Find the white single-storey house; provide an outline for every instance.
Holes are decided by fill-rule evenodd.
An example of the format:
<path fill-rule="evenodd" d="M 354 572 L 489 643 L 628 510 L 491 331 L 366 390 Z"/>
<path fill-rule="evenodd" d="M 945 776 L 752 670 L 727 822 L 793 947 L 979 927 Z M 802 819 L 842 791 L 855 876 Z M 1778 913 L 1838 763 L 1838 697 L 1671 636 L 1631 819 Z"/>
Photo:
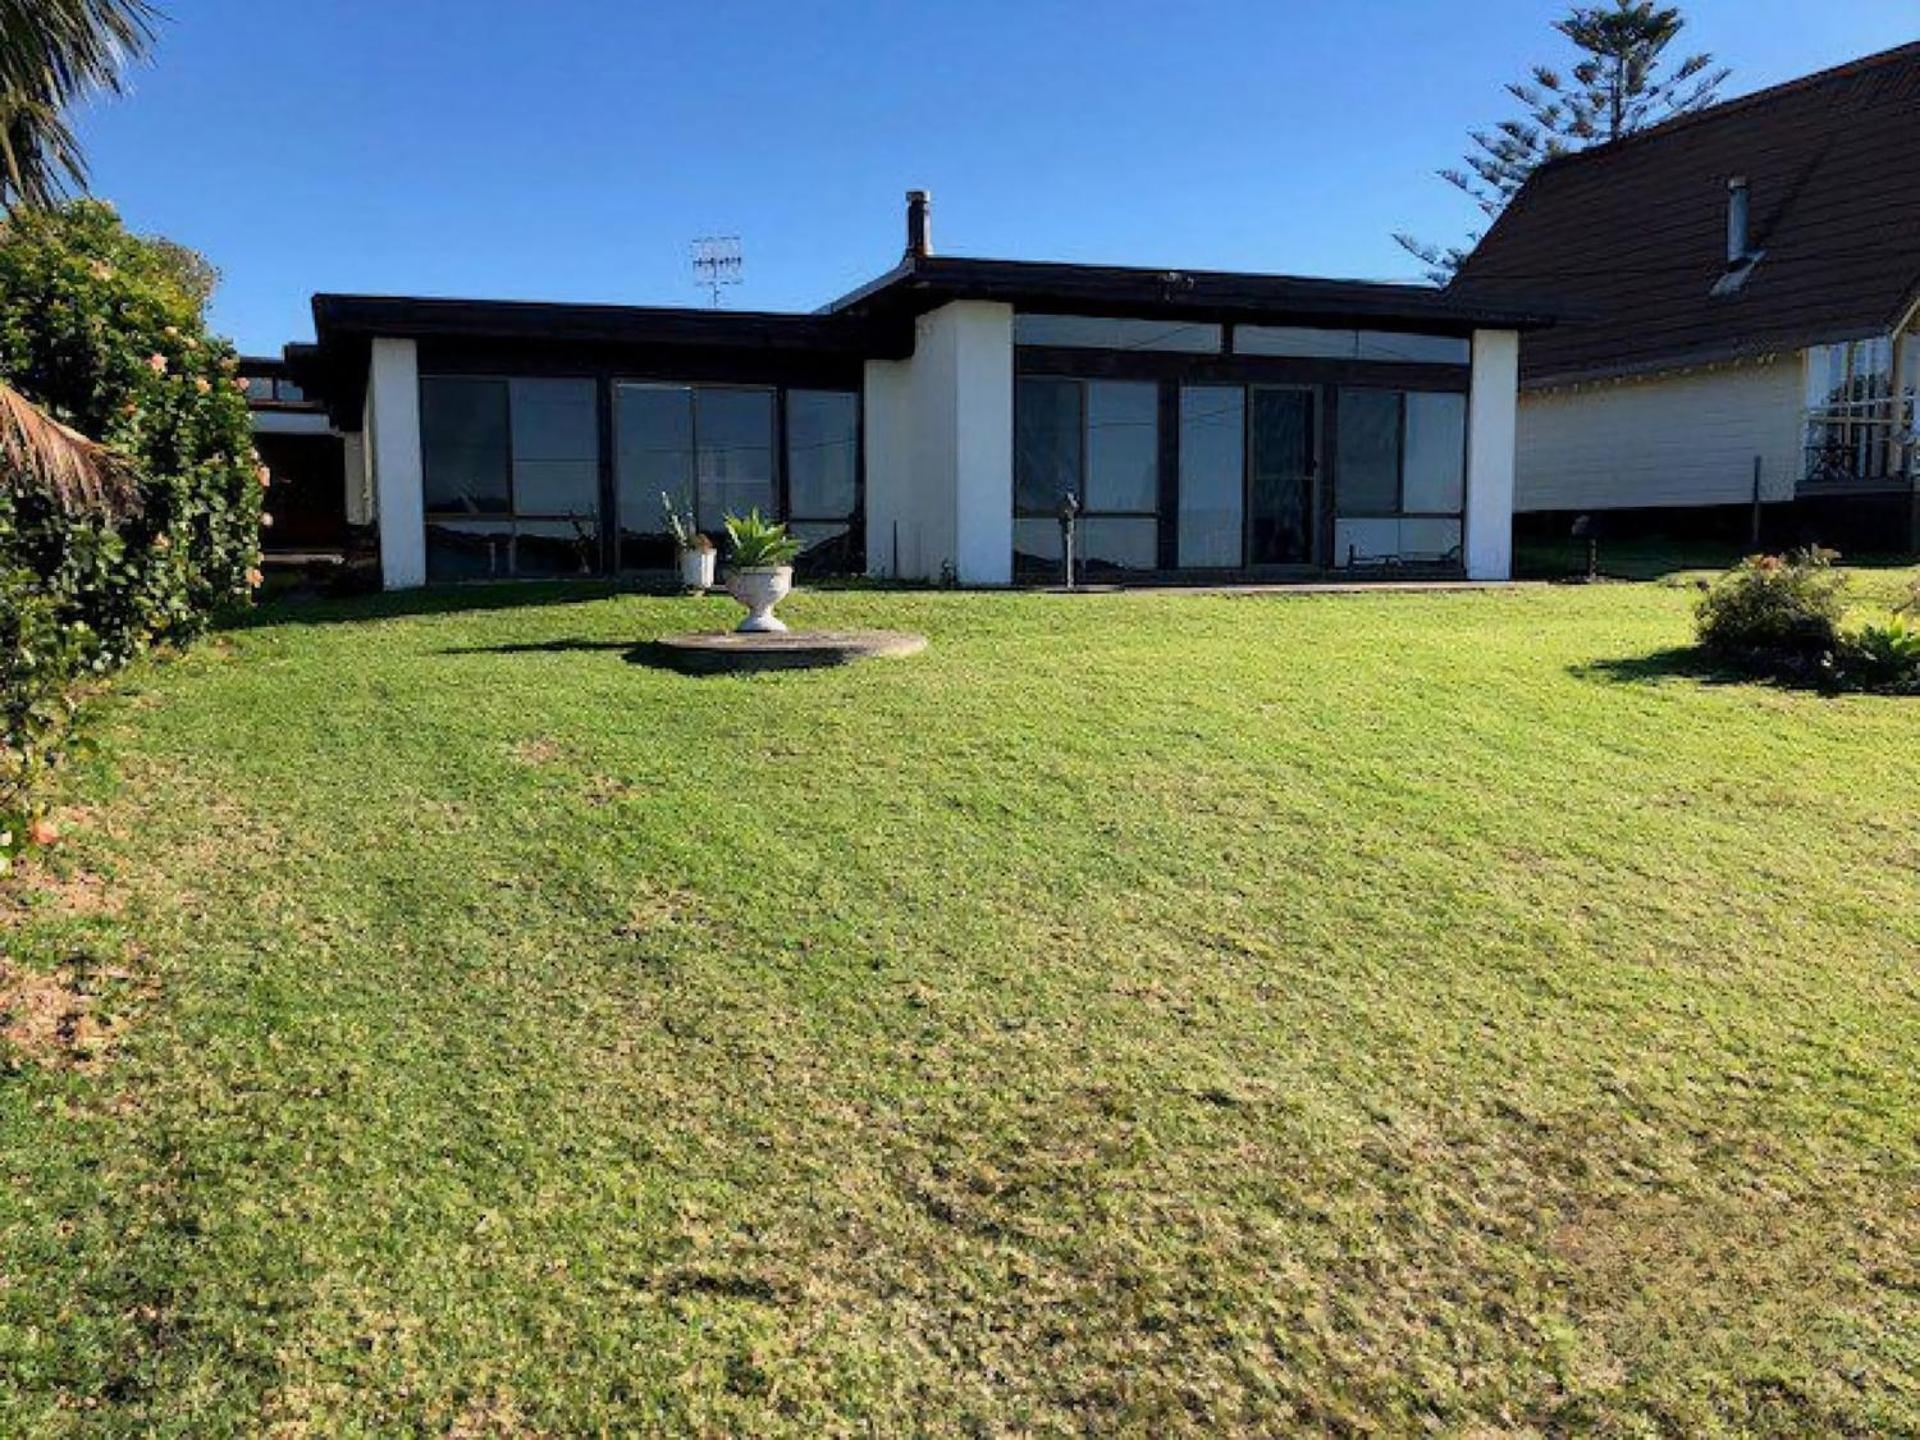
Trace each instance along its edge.
<path fill-rule="evenodd" d="M 287 373 L 342 438 L 346 519 L 375 527 L 383 584 L 390 589 L 463 578 L 657 572 L 672 566 L 662 494 L 711 532 L 751 507 L 786 521 L 809 548 L 802 564 L 877 577 L 988 586 L 1060 577 L 1065 497 L 1077 507 L 1073 536 L 1083 576 L 1113 580 L 1398 575 L 1508 577 L 1519 332 L 1549 322 L 1534 308 L 1482 304 L 1427 287 L 1259 275 L 954 258 L 933 253 L 926 193 L 909 193 L 906 254 L 890 272 L 812 314 L 318 294 L 313 301 L 317 343 L 287 347 Z"/>
<path fill-rule="evenodd" d="M 1536 171 L 1467 259 L 1447 293 L 1488 304 L 1551 303 L 1560 320 L 1522 342 L 1515 509 L 1522 518 L 1633 511 L 1645 522 L 1718 509 L 1735 530 L 1765 509 L 1769 531 L 1895 548 L 1920 548 L 1920 448 L 1915 445 L 1915 383 L 1920 380 L 1920 167 L 1920 44 L 1911 44 L 1704 109 L 1612 143 L 1549 161 Z"/>

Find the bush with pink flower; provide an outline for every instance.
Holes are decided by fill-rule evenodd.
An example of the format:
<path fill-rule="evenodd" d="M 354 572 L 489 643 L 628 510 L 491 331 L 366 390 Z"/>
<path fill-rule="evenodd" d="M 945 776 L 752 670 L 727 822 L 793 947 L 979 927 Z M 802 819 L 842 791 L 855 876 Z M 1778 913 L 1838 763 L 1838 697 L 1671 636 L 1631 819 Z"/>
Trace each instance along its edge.
<path fill-rule="evenodd" d="M 0 224 L 0 378 L 61 421 L 132 460 L 138 500 L 125 515 L 77 514 L 32 487 L 0 482 L 0 869 L 35 828 L 34 780 L 60 754 L 75 676 L 108 672 L 157 642 L 182 642 L 202 631 L 222 606 L 247 603 L 257 583 L 262 486 L 233 347 L 207 331 L 204 312 L 208 266 L 177 246 L 132 235 L 106 204 L 84 200 L 51 213 L 15 213 Z"/>

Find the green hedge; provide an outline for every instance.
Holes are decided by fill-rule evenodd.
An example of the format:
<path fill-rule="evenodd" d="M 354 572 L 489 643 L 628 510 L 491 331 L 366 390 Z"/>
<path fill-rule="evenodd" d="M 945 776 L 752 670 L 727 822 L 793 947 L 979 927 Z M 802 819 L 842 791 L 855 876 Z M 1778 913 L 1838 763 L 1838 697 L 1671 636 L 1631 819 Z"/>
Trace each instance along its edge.
<path fill-rule="evenodd" d="M 0 227 L 0 377 L 62 421 L 136 460 L 139 500 L 132 514 L 114 519 L 68 513 L 50 497 L 0 479 L 0 690 L 0 834 L 0 865 L 24 832 L 33 805 L 31 785 L 57 747 L 68 684 L 79 675 L 110 672 L 156 643 L 182 643 L 200 633 L 223 606 L 245 602 L 258 578 L 258 542 L 265 475 L 255 453 L 233 346 L 208 332 L 205 321 L 206 266 L 188 251 L 129 233 L 109 205 L 85 200 L 54 212 L 15 214 Z"/>

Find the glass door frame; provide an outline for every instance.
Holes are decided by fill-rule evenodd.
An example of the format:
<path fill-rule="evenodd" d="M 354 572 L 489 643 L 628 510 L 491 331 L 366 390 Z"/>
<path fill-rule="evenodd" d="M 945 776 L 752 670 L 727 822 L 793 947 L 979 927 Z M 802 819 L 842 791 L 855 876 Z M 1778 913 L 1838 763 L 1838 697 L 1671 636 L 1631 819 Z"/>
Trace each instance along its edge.
<path fill-rule="evenodd" d="M 1325 550 L 1326 506 L 1323 483 L 1325 472 L 1323 449 L 1326 429 L 1326 386 L 1317 383 L 1249 381 L 1245 385 L 1241 570 L 1257 574 L 1294 574 L 1321 569 Z M 1254 446 L 1254 397 L 1255 392 L 1286 392 L 1306 394 L 1310 433 L 1305 476 L 1309 513 L 1307 519 L 1307 557 L 1298 561 L 1255 563 L 1252 557 L 1253 528 Z"/>

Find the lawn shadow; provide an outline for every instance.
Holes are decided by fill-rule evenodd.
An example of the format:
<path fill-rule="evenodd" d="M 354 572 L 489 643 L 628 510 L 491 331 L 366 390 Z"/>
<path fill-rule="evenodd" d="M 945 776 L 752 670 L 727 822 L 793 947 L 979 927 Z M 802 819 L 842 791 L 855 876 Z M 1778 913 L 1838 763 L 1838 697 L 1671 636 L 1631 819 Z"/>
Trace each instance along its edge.
<path fill-rule="evenodd" d="M 1703 683 L 1741 683 L 1753 678 L 1710 658 L 1696 646 L 1673 646 L 1642 655 L 1616 657 L 1576 663 L 1567 667 L 1569 673 L 1578 678 L 1599 680 L 1619 684 L 1657 684 L 1675 680 L 1690 680 Z"/>
<path fill-rule="evenodd" d="M 575 637 L 538 641 L 447 647 L 435 653 L 448 656 L 556 654 L 632 651 L 647 647 L 628 639 L 591 639 Z"/>
<path fill-rule="evenodd" d="M 1801 693 L 1829 695 L 1837 693 L 1835 685 L 1824 683 L 1818 673 L 1810 669 L 1804 674 L 1777 673 L 1745 668 L 1710 656 L 1698 647 L 1673 646 L 1639 656 L 1626 656 L 1579 663 L 1566 667 L 1573 677 L 1615 684 L 1659 685 L 1681 680 L 1712 686 L 1744 685 Z"/>
<path fill-rule="evenodd" d="M 389 619 L 594 603 L 620 595 L 668 593 L 634 585 L 588 579 L 545 582 L 515 582 L 444 586 L 339 596 L 294 592 L 251 609 L 223 616 L 218 629 L 240 631 L 286 625 L 319 625 L 348 624 Z"/>
<path fill-rule="evenodd" d="M 677 674 L 700 676 L 711 672 L 688 669 L 684 657 L 655 641 L 636 641 L 629 639 L 595 639 L 573 637 L 535 642 L 516 642 L 443 648 L 436 653 L 446 656 L 571 654 L 616 653 L 628 664 Z"/>

